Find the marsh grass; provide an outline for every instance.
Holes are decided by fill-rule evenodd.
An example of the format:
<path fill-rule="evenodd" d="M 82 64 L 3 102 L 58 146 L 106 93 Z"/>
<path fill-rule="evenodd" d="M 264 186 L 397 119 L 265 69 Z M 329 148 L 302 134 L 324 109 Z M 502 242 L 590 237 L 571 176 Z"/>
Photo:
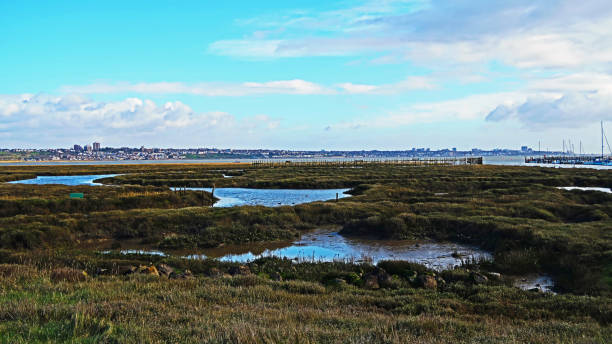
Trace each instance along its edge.
<path fill-rule="evenodd" d="M 292 280 L 279 282 L 256 276 L 242 276 L 223 278 L 198 277 L 192 280 L 171 280 L 135 275 L 123 277 L 102 276 L 78 282 L 51 282 L 51 270 L 18 269 L 0 282 L 0 341 L 16 343 L 45 342 L 151 342 L 312 343 L 501 342 L 521 342 L 544 343 L 588 340 L 604 343 L 611 334 L 609 300 L 570 296 L 555 296 L 527 292 L 501 286 L 486 286 L 470 287 L 458 282 L 444 292 L 410 288 L 367 290 L 349 285 L 339 289 L 325 286 L 314 281 Z"/>
<path fill-rule="evenodd" d="M 175 165 L 57 166 L 2 166 L 0 182 L 34 177 L 38 175 L 125 174 L 102 181 L 115 187 L 0 185 L 0 342 L 187 342 L 284 343 L 525 342 L 605 342 L 611 337 L 612 253 L 612 195 L 596 192 L 557 190 L 558 186 L 589 186 L 612 187 L 612 175 L 608 171 L 489 166 L 423 167 L 395 166 L 365 166 L 357 170 L 323 167 L 290 167 L 256 168 L 248 165 Z M 343 235 L 388 239 L 432 239 L 472 244 L 493 252 L 493 261 L 465 261 L 463 267 L 438 274 L 447 282 L 433 291 L 415 287 L 414 275 L 435 273 L 410 262 L 381 262 L 381 266 L 392 275 L 392 287 L 373 290 L 364 289 L 364 276 L 374 268 L 369 264 L 300 262 L 267 258 L 248 264 L 254 275 L 211 279 L 214 268 L 226 274 L 233 264 L 206 260 L 185 260 L 181 258 L 94 253 L 108 246 L 121 247 L 125 239 L 151 247 L 179 249 L 213 247 L 226 244 L 294 239 L 306 230 L 321 227 L 339 228 Z M 351 188 L 352 198 L 273 208 L 250 206 L 221 209 L 201 205 L 213 199 L 203 192 L 170 192 L 168 186 L 210 186 L 223 187 L 292 188 Z M 520 291 L 503 279 L 478 285 L 473 282 L 473 271 L 511 273 L 544 272 L 554 277 L 560 295 Z M 121 266 L 167 263 L 181 272 L 189 269 L 197 275 L 196 279 L 170 280 L 141 275 L 119 276 L 96 275 L 102 269 L 117 274 Z M 90 277 L 84 278 L 52 277 L 54 269 L 86 270 Z M 66 195 L 73 191 L 86 193 L 86 200 L 68 200 Z M 281 281 L 269 280 L 269 276 L 280 276 Z"/>

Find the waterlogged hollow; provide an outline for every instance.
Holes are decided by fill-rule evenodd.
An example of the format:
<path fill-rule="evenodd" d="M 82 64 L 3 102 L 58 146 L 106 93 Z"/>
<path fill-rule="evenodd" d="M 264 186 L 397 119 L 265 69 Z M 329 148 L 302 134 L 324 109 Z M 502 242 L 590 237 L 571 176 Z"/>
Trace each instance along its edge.
<path fill-rule="evenodd" d="M 462 260 L 473 259 L 492 259 L 490 254 L 474 247 L 451 243 L 421 242 L 402 240 L 376 240 L 347 238 L 335 232 L 319 231 L 303 235 L 300 239 L 285 247 L 255 247 L 248 245 L 208 250 L 204 252 L 205 256 L 219 259 L 223 261 L 248 262 L 261 257 L 271 256 L 292 259 L 300 261 L 341 261 L 364 262 L 375 264 L 382 260 L 395 260 L 414 261 L 436 270 L 442 270 L 461 264 Z M 202 258 L 202 255 L 188 255 L 189 258 Z"/>
<path fill-rule="evenodd" d="M 339 198 L 350 197 L 346 192 L 350 189 L 264 189 L 242 188 L 214 188 L 214 196 L 220 199 L 212 206 L 217 207 L 228 207 L 248 205 L 259 205 L 271 207 L 287 205 L 294 205 L 311 202 L 332 200 L 336 198 L 336 194 Z M 187 190 L 203 190 L 209 192 L 213 192 L 212 188 L 182 188 Z M 173 190 L 179 190 L 180 188 L 173 188 Z"/>
<path fill-rule="evenodd" d="M 118 176 L 118 174 L 109 174 L 105 175 L 84 175 L 62 176 L 37 176 L 36 178 L 9 182 L 9 183 L 18 184 L 44 185 L 49 184 L 59 184 L 72 186 L 79 185 L 84 185 L 99 186 L 104 184 L 96 183 L 95 184 L 94 180 L 113 177 Z"/>
<path fill-rule="evenodd" d="M 553 292 L 552 290 L 554 287 L 554 281 L 550 276 L 544 275 L 532 274 L 528 274 L 530 275 L 520 276 L 515 278 L 513 285 L 524 290 L 534 290 L 536 289 L 543 292 Z"/>
<path fill-rule="evenodd" d="M 335 232 L 321 230 L 305 234 L 298 240 L 291 242 L 273 242 L 226 246 L 212 249 L 204 249 L 197 253 L 179 252 L 173 253 L 188 259 L 198 259 L 215 258 L 222 261 L 241 262 L 248 262 L 263 257 L 276 257 L 302 261 L 322 262 L 341 261 L 358 263 L 363 262 L 375 264 L 382 260 L 400 260 L 417 262 L 435 270 L 442 270 L 454 267 L 467 260 L 492 259 L 491 254 L 475 247 L 453 243 L 422 242 L 403 240 L 376 240 L 347 238 Z M 166 253 L 156 250 L 149 251 L 145 250 L 132 249 L 120 251 L 124 254 L 139 254 L 166 255 Z"/>

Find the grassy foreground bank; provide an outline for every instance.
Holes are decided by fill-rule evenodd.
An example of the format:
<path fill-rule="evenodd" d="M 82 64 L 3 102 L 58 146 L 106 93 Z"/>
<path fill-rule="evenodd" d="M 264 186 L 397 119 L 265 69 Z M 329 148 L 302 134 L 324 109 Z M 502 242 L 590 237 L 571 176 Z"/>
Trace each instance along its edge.
<path fill-rule="evenodd" d="M 502 285 L 474 285 L 447 277 L 449 284 L 436 290 L 414 287 L 400 281 L 393 287 L 372 290 L 346 283 L 326 283 L 308 280 L 306 272 L 313 267 L 299 266 L 300 279 L 272 280 L 265 274 L 202 276 L 186 279 L 172 279 L 142 274 L 123 276 L 98 276 L 64 280 L 52 271 L 20 265 L 0 265 L 0 341 L 15 343 L 46 342 L 116 342 L 305 343 L 413 343 L 481 342 L 488 343 L 515 342 L 548 343 L 574 342 L 605 343 L 612 334 L 610 323 L 612 305 L 608 298 L 590 298 L 568 295 L 563 296 L 529 292 Z M 317 267 L 324 276 L 327 270 L 343 270 L 336 267 Z"/>

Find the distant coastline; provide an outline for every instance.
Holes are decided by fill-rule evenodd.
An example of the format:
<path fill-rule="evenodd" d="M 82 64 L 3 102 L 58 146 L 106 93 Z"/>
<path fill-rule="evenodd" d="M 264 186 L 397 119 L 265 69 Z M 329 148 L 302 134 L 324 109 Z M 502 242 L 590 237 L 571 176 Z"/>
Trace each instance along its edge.
<path fill-rule="evenodd" d="M 175 159 L 153 160 L 56 160 L 22 161 L 8 160 L 0 161 L 0 167 L 5 166 L 37 166 L 62 165 L 66 166 L 73 165 L 121 165 L 140 164 L 145 165 L 149 164 L 153 165 L 158 164 L 183 164 L 234 165 L 247 165 L 257 161 L 293 161 L 297 162 L 302 161 L 342 161 L 365 160 L 392 160 L 411 159 L 408 157 L 389 157 L 385 158 L 286 158 L 264 159 L 241 159 L 237 158 L 231 159 L 226 158 L 206 159 Z M 533 164 L 525 164 L 525 155 L 519 155 L 511 156 L 507 155 L 502 155 L 498 156 L 483 156 L 483 165 L 527 166 L 536 167 L 567 168 L 612 169 L 612 166 L 582 165 L 575 165 Z M 416 158 L 424 158 L 422 157 L 413 157 Z"/>

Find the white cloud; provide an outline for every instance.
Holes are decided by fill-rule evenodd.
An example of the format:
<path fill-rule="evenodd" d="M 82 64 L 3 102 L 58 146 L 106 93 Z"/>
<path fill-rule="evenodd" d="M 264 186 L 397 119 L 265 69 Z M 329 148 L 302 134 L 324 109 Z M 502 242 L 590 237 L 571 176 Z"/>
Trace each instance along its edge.
<path fill-rule="evenodd" d="M 432 90 L 438 87 L 432 78 L 417 76 L 409 77 L 402 81 L 396 83 L 379 85 L 358 84 L 350 83 L 343 83 L 337 85 L 348 94 L 395 94 L 413 90 Z"/>
<path fill-rule="evenodd" d="M 206 140 L 212 137 L 241 137 L 245 132 L 254 131 L 271 130 L 279 127 L 279 121 L 263 115 L 239 119 L 230 114 L 220 111 L 201 113 L 196 113 L 187 105 L 177 101 L 159 105 L 149 99 L 129 98 L 113 102 L 100 102 L 79 96 L 72 95 L 60 96 L 23 94 L 0 96 L 0 132 L 7 141 L 14 139 L 17 143 L 29 138 L 39 143 L 60 143 L 66 146 L 73 140 L 95 137 L 105 137 L 137 144 L 144 138 L 149 142 L 166 142 L 168 146 L 184 142 L 195 144 L 200 140 Z"/>
<path fill-rule="evenodd" d="M 592 124 L 601 120 L 612 120 L 612 94 L 608 94 L 596 93 L 592 94 L 575 92 L 556 98 L 540 95 L 530 98 L 524 102 L 510 106 L 501 105 L 496 108 L 487 115 L 486 120 L 496 122 L 510 120 L 515 120 L 533 129 L 550 128 L 561 128 L 582 127 Z"/>
<path fill-rule="evenodd" d="M 485 121 L 499 124 L 512 122 L 528 129 L 539 130 L 551 128 L 582 128 L 603 120 L 612 120 L 612 76 L 601 73 L 578 73 L 574 74 L 546 77 L 536 77 L 529 81 L 524 88 L 518 91 L 477 94 L 462 98 L 433 102 L 416 103 L 394 110 L 388 111 L 383 115 L 379 114 L 364 118 L 329 125 L 329 129 L 353 129 L 365 127 L 393 128 L 398 126 L 422 123 L 447 123 L 461 121 Z M 374 88 L 361 89 L 357 88 L 354 92 L 375 92 Z"/>
<path fill-rule="evenodd" d="M 210 52 L 226 56 L 277 58 L 289 57 L 355 55 L 366 53 L 389 52 L 402 55 L 411 61 L 430 66 L 480 63 L 495 60 L 520 68 L 571 68 L 582 67 L 595 68 L 608 65 L 612 59 L 612 36 L 609 29 L 612 25 L 612 8 L 606 0 L 584 0 L 578 4 L 572 0 L 538 1 L 516 0 L 510 1 L 468 0 L 432 0 L 428 1 L 371 1 L 352 7 L 320 13 L 298 12 L 279 18 L 258 18 L 248 21 L 249 25 L 277 28 L 282 27 L 283 31 L 276 38 L 223 40 L 212 43 L 209 47 Z M 375 58 L 374 62 L 380 62 L 380 58 Z"/>
<path fill-rule="evenodd" d="M 289 80 L 273 81 L 260 83 L 256 82 L 233 83 L 201 83 L 189 84 L 178 82 L 132 83 L 125 82 L 112 84 L 96 84 L 77 86 L 63 86 L 62 91 L 70 93 L 92 94 L 119 93 L 166 94 L 189 94 L 207 96 L 238 96 L 272 94 L 329 94 L 335 91 L 317 84 L 299 79 Z"/>
<path fill-rule="evenodd" d="M 480 120 L 484 119 L 490 111 L 501 103 L 504 104 L 512 105 L 524 99 L 524 95 L 513 93 L 496 93 L 498 94 L 475 95 L 463 98 L 438 102 L 433 102 L 417 103 L 395 110 L 389 111 L 383 115 L 377 115 L 352 121 L 333 124 L 329 125 L 327 130 L 334 129 L 384 128 L 395 128 L 414 124 Z"/>
<path fill-rule="evenodd" d="M 322 95 L 363 93 L 378 94 L 393 94 L 413 90 L 431 90 L 437 88 L 432 78 L 418 76 L 413 76 L 396 83 L 377 85 L 370 85 L 347 83 L 342 83 L 332 86 L 327 86 L 299 79 L 262 82 L 246 82 L 234 84 L 224 83 L 203 83 L 189 84 L 178 82 L 134 83 L 96 84 L 77 86 L 63 86 L 61 91 L 76 94 L 136 93 L 147 94 L 188 94 L 206 96 L 240 96 L 273 94 L 296 95 Z"/>

